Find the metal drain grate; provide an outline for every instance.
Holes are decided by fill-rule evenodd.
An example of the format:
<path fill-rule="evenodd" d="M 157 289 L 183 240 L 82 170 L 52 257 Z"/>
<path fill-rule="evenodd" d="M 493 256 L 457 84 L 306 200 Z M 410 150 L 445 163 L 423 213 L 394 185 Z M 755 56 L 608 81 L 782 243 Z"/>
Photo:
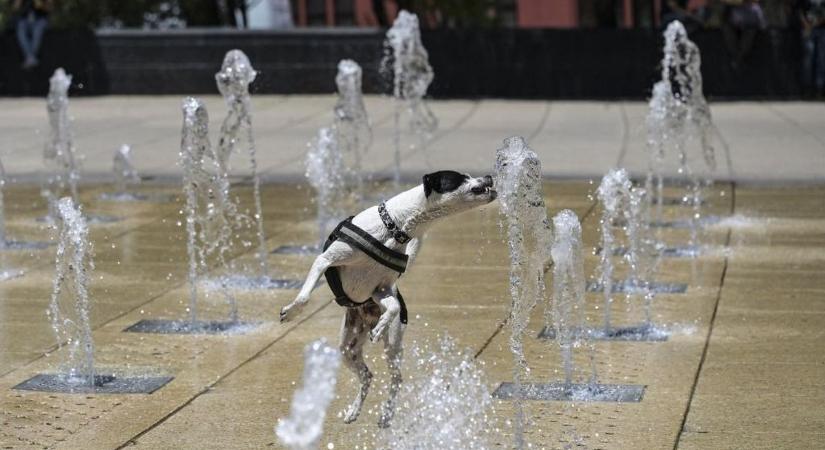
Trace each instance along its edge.
<path fill-rule="evenodd" d="M 694 257 L 700 255 L 701 251 L 695 246 L 684 246 L 682 247 L 667 247 L 662 250 L 661 255 L 665 257 L 681 258 L 688 257 Z M 629 250 L 628 247 L 616 247 L 613 252 L 613 256 L 626 256 Z M 599 246 L 596 250 L 596 255 L 601 255 L 603 249 Z"/>
<path fill-rule="evenodd" d="M 651 282 L 648 287 L 653 293 L 672 294 L 685 294 L 689 285 L 681 283 Z M 644 289 L 634 283 L 626 280 L 615 281 L 612 286 L 612 293 L 643 293 Z M 598 282 L 588 282 L 587 287 L 587 292 L 601 292 L 605 289 L 602 284 Z"/>
<path fill-rule="evenodd" d="M 667 341 L 669 336 L 668 331 L 657 327 L 645 324 L 645 325 L 612 328 L 608 330 L 602 328 L 598 329 L 578 329 L 574 330 L 574 337 L 602 341 L 619 341 L 642 342 L 660 342 Z M 556 338 L 556 332 L 554 328 L 546 326 L 539 333 L 537 338 L 542 339 L 552 340 Z"/>
<path fill-rule="evenodd" d="M 152 319 L 144 319 L 130 326 L 123 331 L 128 332 L 162 334 L 200 334 L 215 335 L 222 334 L 235 335 L 246 334 L 252 331 L 261 325 L 261 322 L 219 321 L 199 321 Z"/>
<path fill-rule="evenodd" d="M 318 245 L 285 245 L 275 248 L 270 254 L 295 255 L 313 256 L 321 254 L 322 249 Z"/>
<path fill-rule="evenodd" d="M 694 246 L 686 246 L 682 247 L 669 247 L 665 248 L 662 252 L 662 256 L 666 257 L 683 258 L 691 258 L 699 256 L 701 254 L 701 250 Z"/>
<path fill-rule="evenodd" d="M 123 220 L 122 218 L 114 216 L 106 215 L 88 215 L 86 217 L 87 223 L 91 225 L 100 224 L 107 224 L 119 222 Z"/>
<path fill-rule="evenodd" d="M 300 289 L 305 281 L 296 279 L 285 279 L 271 278 L 267 276 L 255 277 L 251 277 L 239 275 L 232 275 L 232 276 L 209 278 L 201 280 L 205 288 L 212 290 L 218 290 L 224 287 L 233 290 L 248 290 L 271 289 L 283 289 L 287 290 L 294 289 Z"/>
<path fill-rule="evenodd" d="M 688 229 L 692 227 L 691 220 L 687 219 L 680 219 L 682 220 L 664 221 L 651 221 L 649 226 L 656 228 Z M 701 227 L 717 224 L 721 221 L 721 217 L 717 216 L 703 216 L 698 221 L 698 225 Z"/>
<path fill-rule="evenodd" d="M 558 383 L 527 383 L 522 385 L 520 398 L 525 400 L 558 401 L 607 402 L 640 402 L 643 397 L 646 385 L 590 384 L 568 384 Z M 503 382 L 492 394 L 493 398 L 504 400 L 511 400 L 516 397 L 517 391 L 514 384 L 509 382 Z"/>
<path fill-rule="evenodd" d="M 662 205 L 675 206 L 691 206 L 695 204 L 694 198 L 689 198 L 685 199 L 677 197 L 666 197 L 662 199 Z M 704 205 L 708 203 L 704 199 L 700 199 L 699 205 Z"/>
<path fill-rule="evenodd" d="M 0 245 L 0 251 L 9 250 L 39 250 L 47 248 L 52 244 L 48 242 L 36 241 L 23 241 L 7 240 L 4 245 Z"/>
<path fill-rule="evenodd" d="M 174 379 L 170 376 L 161 377 L 155 376 L 139 377 L 120 377 L 112 375 L 95 375 L 94 380 L 94 386 L 82 385 L 60 374 L 39 374 L 13 387 L 16 390 L 21 390 L 60 393 L 99 394 L 151 394 Z"/>
<path fill-rule="evenodd" d="M 691 220 L 687 219 L 677 219 L 679 220 L 663 221 L 652 221 L 649 223 L 650 227 L 657 228 L 664 228 L 687 229 L 691 228 Z M 699 219 L 698 224 L 701 227 L 714 225 L 722 221 L 722 217 L 716 216 L 704 216 Z M 613 226 L 618 227 L 622 227 L 627 225 L 627 221 L 623 219 L 618 219 L 613 222 Z"/>

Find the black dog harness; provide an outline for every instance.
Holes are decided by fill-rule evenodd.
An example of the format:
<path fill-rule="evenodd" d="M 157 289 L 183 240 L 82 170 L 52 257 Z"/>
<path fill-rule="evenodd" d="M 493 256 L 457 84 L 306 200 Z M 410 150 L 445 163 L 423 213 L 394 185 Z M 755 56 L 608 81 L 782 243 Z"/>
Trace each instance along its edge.
<path fill-rule="evenodd" d="M 376 262 L 398 273 L 399 277 L 405 272 L 408 259 L 408 255 L 388 248 L 371 235 L 352 223 L 353 216 L 339 223 L 324 244 L 323 250 L 326 251 L 331 244 L 338 240 L 345 242 L 363 252 Z M 329 267 L 324 274 L 330 288 L 335 296 L 335 301 L 341 306 L 351 308 L 359 307 L 372 300 L 371 297 L 361 302 L 354 301 L 344 291 L 338 267 Z M 410 238 L 407 234 L 399 229 L 387 214 L 384 202 L 379 205 L 379 213 L 385 225 L 393 234 L 394 239 L 401 244 L 408 242 Z M 395 291 L 400 305 L 400 319 L 401 323 L 407 324 L 407 309 L 400 291 Z M 388 220 L 392 227 L 386 224 Z"/>

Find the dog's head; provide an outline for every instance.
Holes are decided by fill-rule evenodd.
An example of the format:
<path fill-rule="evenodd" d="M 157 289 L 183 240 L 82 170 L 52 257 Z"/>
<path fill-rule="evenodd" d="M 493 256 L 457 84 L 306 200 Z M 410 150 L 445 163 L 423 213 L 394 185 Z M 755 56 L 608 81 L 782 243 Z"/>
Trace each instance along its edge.
<path fill-rule="evenodd" d="M 428 206 L 433 210 L 437 210 L 446 215 L 465 211 L 491 202 L 496 199 L 497 194 L 493 187 L 493 180 L 491 176 L 473 178 L 468 175 L 453 171 L 439 171 L 423 176 L 423 183 L 424 191 Z"/>

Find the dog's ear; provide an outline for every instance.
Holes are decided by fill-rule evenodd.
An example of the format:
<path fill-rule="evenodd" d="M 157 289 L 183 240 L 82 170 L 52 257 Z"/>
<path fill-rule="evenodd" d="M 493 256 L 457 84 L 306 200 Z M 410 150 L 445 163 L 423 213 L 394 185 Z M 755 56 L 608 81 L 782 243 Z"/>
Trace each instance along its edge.
<path fill-rule="evenodd" d="M 432 191 L 432 183 L 431 178 L 429 174 L 427 174 L 423 176 L 422 182 L 424 189 L 425 196 L 427 199 L 430 195 Z"/>
<path fill-rule="evenodd" d="M 469 177 L 467 175 L 452 171 L 440 171 L 424 175 L 423 180 L 425 195 L 427 198 L 434 191 L 440 194 L 453 191 L 463 184 Z"/>

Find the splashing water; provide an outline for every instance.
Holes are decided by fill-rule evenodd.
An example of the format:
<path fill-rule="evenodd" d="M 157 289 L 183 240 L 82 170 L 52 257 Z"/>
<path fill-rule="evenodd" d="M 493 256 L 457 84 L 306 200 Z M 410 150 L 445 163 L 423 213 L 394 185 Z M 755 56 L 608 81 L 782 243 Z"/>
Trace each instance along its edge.
<path fill-rule="evenodd" d="M 327 409 L 334 396 L 338 370 L 341 363 L 341 356 L 338 350 L 327 345 L 326 341 L 322 339 L 309 344 L 305 349 L 304 356 L 303 386 L 295 392 L 291 405 L 289 418 L 279 420 L 276 430 L 276 434 L 282 444 L 293 450 L 316 450 L 323 433 L 323 426 L 326 415 Z"/>
<path fill-rule="evenodd" d="M 131 146 L 124 144 L 115 151 L 113 161 L 113 170 L 116 182 L 116 191 L 121 194 L 126 194 L 128 184 L 135 184 L 140 183 L 141 179 L 137 170 L 134 166 L 131 160 Z"/>
<path fill-rule="evenodd" d="M 611 321 L 615 268 L 612 257 L 618 248 L 613 230 L 615 224 L 624 220 L 623 230 L 627 243 L 626 251 L 622 253 L 622 259 L 629 271 L 628 278 L 622 282 L 626 299 L 631 308 L 635 308 L 634 298 L 641 298 L 645 318 L 644 325 L 630 328 L 636 333 L 660 336 L 663 331 L 655 328 L 652 321 L 652 305 L 656 292 L 652 289 L 653 279 L 663 255 L 663 245 L 652 235 L 649 221 L 651 204 L 646 189 L 633 187 L 624 169 L 612 169 L 603 179 L 598 191 L 598 196 L 603 208 L 603 215 L 601 220 L 602 246 L 600 257 L 598 286 L 602 289 L 604 301 L 604 328 L 593 333 L 609 336 L 614 332 L 628 329 L 615 329 Z"/>
<path fill-rule="evenodd" d="M 554 239 L 551 249 L 553 264 L 553 297 L 552 318 L 556 333 L 556 340 L 560 348 L 563 364 L 565 386 L 570 389 L 574 381 L 573 348 L 582 346 L 582 341 L 587 339 L 586 346 L 590 349 L 591 363 L 591 384 L 595 384 L 597 379 L 594 355 L 595 351 L 585 331 L 585 282 L 583 261 L 582 234 L 580 221 L 572 210 L 563 210 L 553 218 L 554 232 Z"/>
<path fill-rule="evenodd" d="M 76 152 L 72 140 L 72 134 L 68 112 L 68 91 L 71 84 L 72 77 L 66 74 L 62 68 L 57 68 L 50 80 L 50 87 L 47 99 L 47 108 L 50 126 L 50 138 L 44 148 L 44 160 L 47 170 L 53 171 L 48 177 L 44 189 L 53 192 L 52 196 L 60 195 L 68 186 L 69 193 L 75 204 L 79 204 L 77 185 L 80 177 Z M 53 220 L 53 216 L 48 217 Z"/>
<path fill-rule="evenodd" d="M 655 205 L 655 219 L 659 222 L 663 222 L 663 192 L 664 184 L 663 177 L 666 149 L 674 145 L 671 141 L 675 138 L 674 131 L 679 128 L 678 112 L 682 105 L 673 96 L 669 82 L 661 81 L 654 84 L 653 93 L 649 103 L 649 110 L 646 120 L 647 131 L 648 135 L 647 142 L 649 153 L 648 171 L 645 183 L 646 191 L 656 194 L 649 198 Z"/>
<path fill-rule="evenodd" d="M 234 218 L 238 216 L 237 207 L 229 196 L 229 183 L 226 172 L 222 170 L 218 157 L 214 154 L 208 135 L 208 115 L 205 105 L 199 100 L 189 97 L 183 100 L 183 121 L 180 163 L 183 168 L 187 241 L 187 249 L 189 260 L 189 277 L 190 290 L 189 309 L 190 319 L 193 324 L 197 319 L 197 286 L 200 274 L 208 269 L 210 257 L 215 257 L 219 267 L 225 272 L 227 268 L 226 254 L 233 245 Z M 233 296 L 229 294 L 225 281 L 221 281 L 222 290 L 230 309 L 230 320 L 237 321 L 237 305 Z M 205 165 L 211 161 L 211 171 Z"/>
<path fill-rule="evenodd" d="M 713 128 L 709 106 L 704 98 L 701 71 L 701 56 L 698 48 L 688 37 L 683 25 L 677 21 L 672 21 L 664 32 L 665 41 L 661 80 L 654 85 L 647 118 L 649 156 L 649 169 L 646 185 L 647 192 L 655 192 L 649 200 L 656 205 L 656 219 L 662 221 L 663 175 L 665 156 L 669 150 L 677 153 L 679 162 L 679 174 L 687 178 L 689 185 L 688 192 L 683 198 L 683 203 L 692 208 L 690 246 L 696 249 L 699 245 L 698 229 L 700 224 L 703 186 L 712 184 L 712 175 L 716 168 L 715 152 L 710 143 L 710 136 Z M 707 171 L 704 183 L 689 162 L 687 147 L 697 136 Z"/>
<path fill-rule="evenodd" d="M 651 236 L 648 218 L 650 205 L 646 189 L 632 188 L 627 196 L 627 207 L 625 211 L 626 225 L 625 229 L 628 243 L 628 250 L 623 256 L 630 269 L 630 283 L 631 289 L 627 291 L 627 296 L 641 295 L 644 301 L 645 326 L 652 327 L 652 304 L 656 293 L 651 288 L 654 274 L 661 259 L 662 245 Z"/>
<path fill-rule="evenodd" d="M 68 348 L 68 353 L 61 369 L 61 374 L 70 385 L 94 387 L 95 382 L 94 353 L 90 319 L 90 303 L 88 291 L 89 272 L 94 269 L 86 221 L 70 197 L 64 197 L 57 203 L 59 221 L 58 229 L 58 239 L 55 263 L 55 274 L 50 304 L 48 313 L 59 347 L 65 343 Z"/>
<path fill-rule="evenodd" d="M 344 208 L 347 196 L 342 156 L 339 145 L 334 132 L 331 128 L 321 128 L 316 139 L 308 145 L 308 151 L 306 157 L 306 170 L 305 175 L 316 192 L 317 217 L 319 232 L 319 245 L 323 244 L 325 240 L 345 214 Z"/>
<path fill-rule="evenodd" d="M 551 236 L 542 190 L 541 164 L 538 158 L 521 137 L 512 137 L 504 140 L 504 147 L 497 151 L 495 170 L 503 226 L 506 230 L 510 257 L 510 282 L 511 304 L 510 323 L 512 330 L 510 345 L 515 362 L 514 373 L 514 383 L 517 394 L 516 403 L 516 448 L 524 447 L 523 426 L 524 420 L 520 397 L 522 377 L 530 371 L 524 355 L 523 338 L 531 312 L 539 300 L 544 298 L 544 273 L 550 259 L 549 253 Z"/>
<path fill-rule="evenodd" d="M 609 334 L 611 327 L 611 311 L 613 300 L 613 279 L 614 267 L 612 259 L 615 249 L 615 237 L 613 231 L 613 225 L 619 219 L 628 198 L 631 187 L 627 172 L 623 169 L 611 169 L 603 178 L 597 192 L 597 196 L 602 206 L 603 210 L 601 221 L 602 247 L 599 270 L 599 283 L 603 290 L 604 302 L 604 331 Z"/>
<path fill-rule="evenodd" d="M 339 61 L 337 75 L 335 79 L 338 91 L 338 100 L 334 109 L 335 116 L 334 129 L 336 133 L 336 139 L 341 150 L 345 170 L 346 184 L 353 192 L 356 201 L 360 201 L 364 198 L 362 168 L 362 158 L 371 145 L 373 136 L 369 119 L 364 104 L 362 90 L 362 68 L 354 61 L 347 59 Z"/>
<path fill-rule="evenodd" d="M 42 187 L 40 194 L 46 203 L 47 209 L 47 213 L 44 219 L 48 224 L 54 224 L 58 220 L 57 199 L 54 194 L 54 192 L 46 187 Z"/>
<path fill-rule="evenodd" d="M 419 150 L 426 160 L 425 146 L 427 141 L 438 126 L 438 121 L 423 99 L 434 76 L 433 70 L 428 61 L 428 54 L 421 40 L 418 17 L 402 9 L 386 34 L 385 46 L 387 50 L 382 65 L 382 71 L 393 74 L 393 94 L 395 101 L 395 109 L 394 120 L 395 128 L 394 141 L 395 151 L 394 182 L 399 185 L 401 176 L 401 130 L 400 123 L 402 111 L 402 104 L 404 104 L 410 117 L 409 127 L 413 135 L 417 137 Z"/>
<path fill-rule="evenodd" d="M 250 84 L 255 80 L 257 73 L 252 66 L 247 56 L 240 50 L 235 49 L 227 52 L 223 61 L 222 68 L 215 76 L 218 89 L 223 97 L 228 108 L 227 115 L 222 124 L 217 155 L 221 170 L 227 173 L 229 169 L 229 159 L 242 137 L 241 130 L 245 131 L 251 174 L 253 185 L 254 214 L 258 248 L 257 253 L 259 276 L 266 277 L 268 273 L 268 252 L 264 229 L 260 182 L 257 164 L 257 154 L 252 125 L 251 102 L 249 91 Z M 244 222 L 246 217 L 236 217 L 236 221 Z"/>
<path fill-rule="evenodd" d="M 686 105 L 688 118 L 699 138 L 703 157 L 708 170 L 712 172 L 716 170 L 715 152 L 709 141 L 712 128 L 711 112 L 703 93 L 703 81 L 701 73 L 701 55 L 698 47 L 688 37 L 683 25 L 678 20 L 670 23 L 665 32 L 665 45 L 662 75 L 675 78 L 675 90 L 677 98 Z"/>
<path fill-rule="evenodd" d="M 379 443 L 375 448 L 386 450 L 410 450 L 485 449 L 493 448 L 489 441 L 496 433 L 492 415 L 492 400 L 482 368 L 477 364 L 469 351 L 460 349 L 454 340 L 448 336 L 438 337 L 435 345 L 425 343 L 413 346 L 408 359 L 414 363 L 409 372 L 413 374 L 404 384 L 397 400 L 398 407 L 391 427 L 383 430 L 379 436 Z"/>

